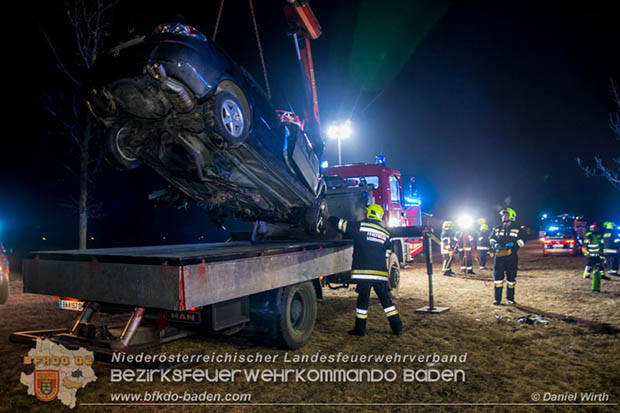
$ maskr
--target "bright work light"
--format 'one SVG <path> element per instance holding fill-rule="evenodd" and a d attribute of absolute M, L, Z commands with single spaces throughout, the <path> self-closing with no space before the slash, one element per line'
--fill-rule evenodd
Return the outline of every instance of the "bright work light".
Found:
<path fill-rule="evenodd" d="M 338 143 L 338 160 L 339 164 L 342 164 L 341 149 L 341 140 L 346 139 L 350 137 L 352 133 L 352 128 L 350 119 L 344 122 L 340 123 L 334 123 L 328 128 L 327 133 L 329 137 L 333 139 L 337 139 Z"/>
<path fill-rule="evenodd" d="M 457 220 L 457 224 L 458 224 L 460 228 L 465 229 L 471 228 L 473 224 L 473 219 L 471 215 L 465 214 L 461 214 Z"/>

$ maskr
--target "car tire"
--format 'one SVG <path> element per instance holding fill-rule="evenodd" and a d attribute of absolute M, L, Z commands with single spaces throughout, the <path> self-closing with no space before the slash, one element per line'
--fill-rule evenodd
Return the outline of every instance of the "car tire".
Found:
<path fill-rule="evenodd" d="M 306 282 L 282 288 L 278 309 L 279 316 L 278 325 L 278 331 L 281 342 L 284 346 L 290 349 L 296 349 L 301 347 L 307 343 L 311 336 L 316 322 L 317 310 L 316 292 L 312 282 Z"/>
<path fill-rule="evenodd" d="M 248 135 L 250 122 L 250 113 L 247 111 L 246 106 L 241 103 L 241 99 L 227 91 L 222 91 L 216 95 L 214 108 L 214 112 L 219 132 L 226 142 L 233 146 L 237 146 L 244 142 Z"/>
<path fill-rule="evenodd" d="M 132 132 L 130 125 L 121 124 L 112 126 L 105 137 L 104 148 L 105 160 L 116 169 L 121 170 L 129 170 L 137 168 L 141 165 L 141 160 L 137 158 L 134 154 L 127 150 L 125 141 Z"/>
<path fill-rule="evenodd" d="M 323 194 L 320 194 L 315 200 L 312 206 L 308 208 L 305 214 L 304 221 L 305 232 L 310 236 L 320 236 L 325 232 L 327 224 L 327 220 L 329 216 L 327 202 Z"/>
<path fill-rule="evenodd" d="M 400 268 L 399 261 L 396 254 L 392 253 L 389 259 L 388 274 L 388 286 L 389 290 L 395 290 L 399 288 L 400 282 Z"/>

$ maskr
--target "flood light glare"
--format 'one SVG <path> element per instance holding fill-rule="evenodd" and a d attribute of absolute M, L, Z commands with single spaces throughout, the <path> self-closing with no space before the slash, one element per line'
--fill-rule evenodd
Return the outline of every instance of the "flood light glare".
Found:
<path fill-rule="evenodd" d="M 457 220 L 457 223 L 461 228 L 466 229 L 471 228 L 473 224 L 473 219 L 471 215 L 467 214 L 461 214 Z"/>
<path fill-rule="evenodd" d="M 327 133 L 330 138 L 335 139 L 345 139 L 349 138 L 352 134 L 353 130 L 352 129 L 352 124 L 350 120 L 340 123 L 335 123 L 329 126 Z"/>

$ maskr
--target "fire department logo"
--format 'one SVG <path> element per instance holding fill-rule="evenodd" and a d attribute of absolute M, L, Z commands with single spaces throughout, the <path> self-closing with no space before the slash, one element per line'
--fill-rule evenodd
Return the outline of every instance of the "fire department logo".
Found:
<path fill-rule="evenodd" d="M 21 373 L 20 382 L 28 388 L 27 392 L 43 402 L 51 402 L 57 399 L 62 403 L 71 408 L 76 407 L 76 397 L 78 390 L 97 379 L 92 366 L 94 359 L 93 353 L 82 348 L 75 350 L 70 350 L 61 345 L 48 340 L 38 339 L 35 348 L 31 349 L 24 358 L 24 365 L 35 368 L 31 374 Z"/>
<path fill-rule="evenodd" d="M 35 396 L 40 400 L 46 402 L 52 401 L 57 397 L 59 389 L 60 374 L 59 370 L 35 370 L 34 374 L 35 392 Z"/>

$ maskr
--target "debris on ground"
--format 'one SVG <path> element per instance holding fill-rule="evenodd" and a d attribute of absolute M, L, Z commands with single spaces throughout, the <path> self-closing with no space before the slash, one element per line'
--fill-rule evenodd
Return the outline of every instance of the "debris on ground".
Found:
<path fill-rule="evenodd" d="M 543 325 L 548 325 L 551 323 L 547 320 L 546 320 L 541 316 L 537 314 L 533 315 L 532 314 L 528 314 L 528 315 L 517 318 L 517 321 L 522 324 L 530 324 L 532 325 L 536 323 L 539 323 Z"/>

